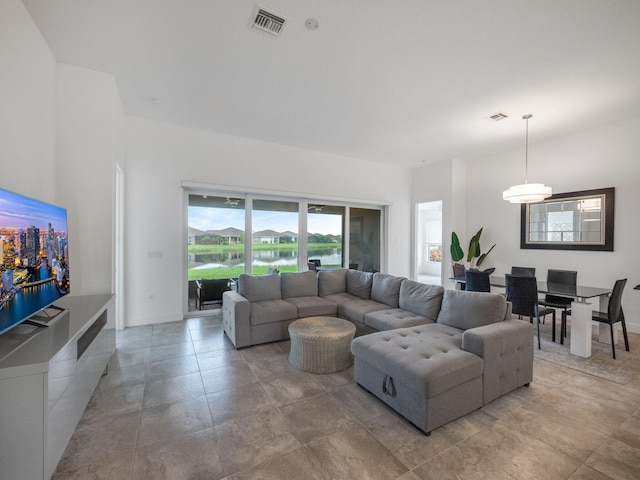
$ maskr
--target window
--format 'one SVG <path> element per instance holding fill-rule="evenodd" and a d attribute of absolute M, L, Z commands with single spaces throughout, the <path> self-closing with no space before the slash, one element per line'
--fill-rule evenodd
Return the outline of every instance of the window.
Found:
<path fill-rule="evenodd" d="M 442 261 L 442 249 L 441 245 L 434 245 L 432 244 L 427 246 L 428 252 L 428 261 L 431 262 L 438 262 L 438 263 Z"/>

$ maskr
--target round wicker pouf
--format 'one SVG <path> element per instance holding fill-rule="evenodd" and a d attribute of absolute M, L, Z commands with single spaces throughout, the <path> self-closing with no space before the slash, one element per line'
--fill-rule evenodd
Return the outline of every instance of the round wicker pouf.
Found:
<path fill-rule="evenodd" d="M 296 368 L 311 373 L 332 373 L 342 371 L 353 365 L 353 356 L 350 348 L 356 329 L 354 324 L 348 321 L 331 317 L 318 316 L 305 318 L 294 321 L 288 326 L 291 344 L 289 363 Z"/>

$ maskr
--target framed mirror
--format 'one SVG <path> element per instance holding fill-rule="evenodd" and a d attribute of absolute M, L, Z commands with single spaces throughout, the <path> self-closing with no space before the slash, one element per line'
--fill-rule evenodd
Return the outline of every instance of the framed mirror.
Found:
<path fill-rule="evenodd" d="M 596 251 L 613 251 L 614 225 L 614 188 L 606 188 L 591 190 L 556 194 L 540 202 L 521 204 L 521 249 L 591 250 Z"/>

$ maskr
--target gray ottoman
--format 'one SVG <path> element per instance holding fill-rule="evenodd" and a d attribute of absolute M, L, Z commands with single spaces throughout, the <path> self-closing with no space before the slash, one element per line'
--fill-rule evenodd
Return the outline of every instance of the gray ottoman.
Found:
<path fill-rule="evenodd" d="M 288 327 L 291 344 L 289 363 L 296 368 L 311 373 L 331 373 L 345 370 L 353 364 L 353 356 L 350 348 L 356 329 L 354 324 L 348 321 L 331 317 L 318 316 L 300 319 L 293 322 Z"/>
<path fill-rule="evenodd" d="M 426 433 L 482 406 L 482 384 L 483 360 L 478 356 L 461 349 L 462 330 L 441 324 L 429 324 L 380 332 L 356 338 L 352 343 L 352 351 L 355 357 L 354 376 L 357 383 L 372 393 Z"/>

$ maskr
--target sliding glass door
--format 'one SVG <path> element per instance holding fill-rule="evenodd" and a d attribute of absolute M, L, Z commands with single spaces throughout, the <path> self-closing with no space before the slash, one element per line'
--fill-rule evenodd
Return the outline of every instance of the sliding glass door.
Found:
<path fill-rule="evenodd" d="M 223 197 L 204 195 L 188 195 L 188 277 L 190 281 L 215 278 L 229 278 L 236 277 L 245 271 L 244 247 L 245 239 L 244 229 L 245 225 L 245 200 L 241 198 Z"/>
<path fill-rule="evenodd" d="M 366 271 L 379 271 L 381 267 L 381 209 L 359 207 L 307 200 L 302 198 L 270 198 L 249 194 L 231 196 L 221 193 L 212 192 L 211 194 L 188 193 L 187 229 L 187 246 L 189 293 L 189 311 L 193 310 L 196 281 L 217 278 L 236 278 L 244 272 L 259 275 L 274 272 L 294 272 L 307 269 L 309 260 L 313 260 L 325 268 L 351 267 Z"/>
<path fill-rule="evenodd" d="M 281 272 L 298 272 L 298 263 L 299 251 L 298 238 L 299 214 L 299 202 L 293 201 L 254 199 L 252 205 L 252 215 L 251 219 L 252 237 L 251 252 L 252 250 L 251 273 L 256 274 L 264 274 L 277 270 Z"/>
<path fill-rule="evenodd" d="M 307 210 L 307 260 L 316 260 L 322 267 L 332 267 L 339 268 L 344 265 L 343 233 L 344 229 L 345 207 L 321 204 L 317 203 L 309 203 Z"/>
<path fill-rule="evenodd" d="M 360 270 L 378 272 L 381 267 L 381 210 L 377 209 L 357 208 L 350 208 L 349 225 L 349 254 L 350 258 L 349 265 Z"/>

